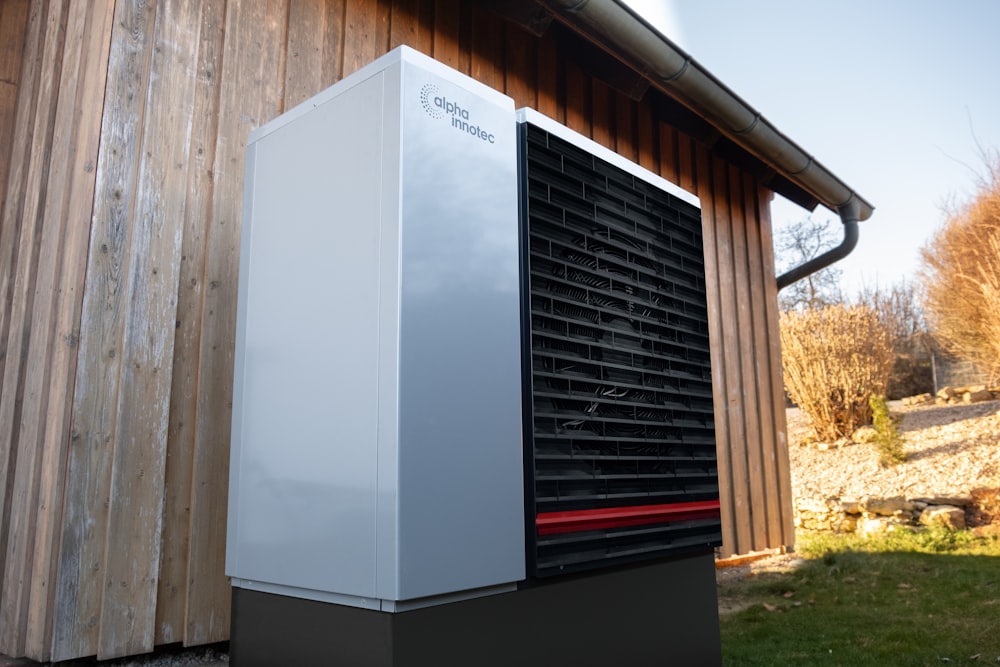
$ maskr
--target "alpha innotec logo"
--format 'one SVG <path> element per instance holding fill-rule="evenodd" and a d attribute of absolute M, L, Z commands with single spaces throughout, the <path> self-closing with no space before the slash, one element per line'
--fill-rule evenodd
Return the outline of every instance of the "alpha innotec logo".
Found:
<path fill-rule="evenodd" d="M 428 83 L 421 88 L 420 95 L 421 106 L 429 116 L 435 119 L 441 119 L 450 118 L 450 126 L 454 129 L 491 144 L 495 143 L 495 135 L 474 122 L 469 110 L 452 101 L 447 99 L 436 85 Z"/>

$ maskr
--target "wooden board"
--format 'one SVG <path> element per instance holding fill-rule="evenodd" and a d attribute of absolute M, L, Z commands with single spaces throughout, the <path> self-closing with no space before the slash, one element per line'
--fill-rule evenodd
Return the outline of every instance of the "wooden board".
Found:
<path fill-rule="evenodd" d="M 107 571 L 107 548 L 118 549 L 118 543 L 108 544 L 111 497 L 111 469 L 118 447 L 140 446 L 138 442 L 121 445 L 117 436 L 123 329 L 127 315 L 128 273 L 139 154 L 155 13 L 152 7 L 136 2 L 118 2 L 115 11 L 94 202 L 94 218 L 91 233 L 81 323 L 80 347 L 73 406 L 72 435 L 77 445 L 70 449 L 66 497 L 66 521 L 63 533 L 56 596 L 57 613 L 53 655 L 97 655 L 103 630 L 102 600 L 108 580 L 128 584 L 127 574 Z"/>
<path fill-rule="evenodd" d="M 743 207 L 747 220 L 746 226 L 748 251 L 748 284 L 751 300 L 750 311 L 754 316 L 753 343 L 757 382 L 753 392 L 758 399 L 757 414 L 759 425 L 759 451 L 756 455 L 760 460 L 760 476 L 758 480 L 763 498 L 761 509 L 765 515 L 766 526 L 758 541 L 769 545 L 778 543 L 785 544 L 782 540 L 782 500 L 779 491 L 776 439 L 773 411 L 768 409 L 773 396 L 773 363 L 768 326 L 766 320 L 768 312 L 766 282 L 774 276 L 773 269 L 769 274 L 765 264 L 763 242 L 757 197 L 760 193 L 758 185 L 750 174 L 743 174 Z"/>
<path fill-rule="evenodd" d="M 649 105 L 639 104 L 636 110 L 637 140 L 638 163 L 645 168 L 655 173 L 660 173 L 660 168 L 658 148 L 660 144 L 658 134 L 659 125 L 654 120 L 652 110 Z"/>
<path fill-rule="evenodd" d="M 154 647 L 156 599 L 163 514 L 164 476 L 177 301 L 176 296 L 186 198 L 189 143 L 183 141 L 192 120 L 197 52 L 186 47 L 185 35 L 197 21 L 200 3 L 195 0 L 166 0 L 157 6 L 154 24 L 136 15 L 134 25 L 147 34 L 149 55 L 149 85 L 144 84 L 145 99 L 136 153 L 139 161 L 135 180 L 128 253 L 124 269 L 125 280 L 119 390 L 115 409 L 117 424 L 110 485 L 105 577 L 97 658 L 104 659 L 148 652 Z M 128 549 L 114 548 L 121 544 L 129 545 Z"/>
<path fill-rule="evenodd" d="M 289 109 L 297 105 L 323 89 L 324 85 L 324 72 L 323 63 L 325 55 L 324 42 L 326 27 L 325 0 L 302 0 L 289 3 L 287 47 L 284 87 L 284 109 Z"/>
<path fill-rule="evenodd" d="M 327 0 L 323 19 L 324 25 L 324 44 L 322 70 L 323 89 L 340 80 L 344 75 L 344 57 L 346 6 L 345 0 Z"/>
<path fill-rule="evenodd" d="M 9 194 L 0 210 L 0 309 L 0 387 L 0 548 L 0 578 L 0 600 L 4 600 L 3 582 L 5 578 L 11 500 L 13 492 L 13 478 L 16 467 L 16 442 L 13 436 L 13 415 L 16 411 L 18 384 L 17 378 L 7 377 L 20 372 L 20 364 L 7 364 L 12 349 L 9 345 L 9 328 L 23 217 L 22 213 L 27 194 L 25 188 L 32 145 L 35 103 L 39 84 L 40 46 L 44 32 L 40 3 L 35 3 L 28 14 L 23 17 L 24 23 L 20 28 L 24 36 L 24 46 L 18 67 L 18 96 L 11 124 L 12 143 L 4 157 L 8 162 L 8 178 L 2 185 Z M 10 22 L 4 29 L 13 32 L 17 27 L 12 13 Z M 16 57 L 12 50 L 4 52 L 10 59 Z"/>
<path fill-rule="evenodd" d="M 48 192 L 59 196 L 48 196 L 44 220 L 43 252 L 52 260 L 52 267 L 40 272 L 36 287 L 39 296 L 48 293 L 49 307 L 47 314 L 36 305 L 29 361 L 32 367 L 48 367 L 47 380 L 38 385 L 37 409 L 26 400 L 25 408 L 36 410 L 41 427 L 33 433 L 23 428 L 21 437 L 37 443 L 41 459 L 26 648 L 28 654 L 46 660 L 50 655 L 58 548 L 63 519 L 66 455 L 70 445 L 69 430 L 71 400 L 78 348 L 80 308 L 95 176 L 103 95 L 113 14 L 111 5 L 70 4 L 67 18 L 59 99 L 54 127 L 53 154 L 65 167 L 50 169 Z M 25 428 L 30 422 L 22 410 Z"/>
<path fill-rule="evenodd" d="M 505 55 L 506 59 L 504 92 L 514 100 L 515 108 L 526 107 L 536 108 L 536 68 L 537 58 L 535 54 L 535 40 L 525 31 L 514 25 L 506 24 L 504 28 L 506 36 Z"/>
<path fill-rule="evenodd" d="M 678 133 L 676 129 L 663 122 L 658 122 L 658 133 L 659 143 L 657 157 L 660 166 L 659 173 L 666 179 L 675 183 L 681 184 L 680 174 L 682 170 L 680 164 L 680 158 L 678 154 Z M 692 170 L 689 150 L 688 154 L 687 167 Z M 694 187 L 686 188 L 691 192 L 696 192 Z"/>
<path fill-rule="evenodd" d="M 730 444 L 734 461 L 741 451 L 745 469 L 741 471 L 739 465 L 734 465 L 734 474 L 744 474 L 747 491 L 750 544 L 740 552 L 766 549 L 767 519 L 759 418 L 759 391 L 753 331 L 758 324 L 751 309 L 751 285 L 748 273 L 749 266 L 748 225 L 757 223 L 747 219 L 742 190 L 742 174 L 731 164 L 727 170 L 728 191 L 725 195 L 730 203 L 731 216 L 730 221 L 733 282 L 735 289 L 735 312 L 729 313 L 738 333 L 739 374 L 738 387 L 742 419 L 742 437 Z M 730 366 L 731 373 L 737 371 Z"/>
<path fill-rule="evenodd" d="M 381 2 L 372 2 L 368 0 L 346 0 L 346 7 L 344 25 L 344 49 L 343 76 L 347 76 L 385 53 L 389 42 L 389 34 L 388 7 Z"/>
<path fill-rule="evenodd" d="M 8 0 L 0 4 L 0 214 L 3 210 L 7 189 L 7 176 L 9 172 L 13 149 L 13 136 L 20 78 L 23 58 L 30 0 Z M 0 239 L 7 231 L 0 226 Z M 2 375 L 2 361 L 0 361 L 0 375 Z"/>
<path fill-rule="evenodd" d="M 471 77 L 495 89 L 500 90 L 504 89 L 504 71 L 503 62 L 504 44 L 503 33 L 497 29 L 495 16 L 486 9 L 475 5 L 473 11 L 471 45 Z"/>
<path fill-rule="evenodd" d="M 339 79 L 341 74 L 343 53 L 341 48 L 344 38 L 345 0 L 310 0 L 306 2 L 289 2 L 288 35 L 284 90 L 284 110 L 291 108 L 329 87 Z"/>
<path fill-rule="evenodd" d="M 229 583 L 224 574 L 228 468 L 232 405 L 233 359 L 245 143 L 250 130 L 279 115 L 282 81 L 269 74 L 280 69 L 288 8 L 278 1 L 263 3 L 227 3 L 222 64 L 212 202 L 207 235 L 198 376 L 197 417 L 191 500 L 191 539 L 188 560 L 188 609 L 185 643 L 198 644 L 227 639 L 229 629 Z"/>
<path fill-rule="evenodd" d="M 197 58 L 192 118 L 188 157 L 183 229 L 179 267 L 172 379 L 165 473 L 164 512 L 157 597 L 155 642 L 159 644 L 185 641 L 188 613 L 188 555 L 190 550 L 191 500 L 196 431 L 202 296 L 204 287 L 204 267 L 207 232 L 205 221 L 210 218 L 214 184 L 213 171 L 216 142 L 220 72 L 224 38 L 225 0 L 201 2 L 201 13 L 191 29 L 198 34 Z"/>
<path fill-rule="evenodd" d="M 615 136 L 614 150 L 633 162 L 639 163 L 639 147 L 636 115 L 634 102 L 627 96 L 616 91 L 612 91 L 614 102 Z"/>
<path fill-rule="evenodd" d="M 536 42 L 537 52 L 536 81 L 536 107 L 538 111 L 560 122 L 564 122 L 565 115 L 564 106 L 560 101 L 561 95 L 561 79 L 562 75 L 561 60 L 557 42 L 549 32 Z"/>
<path fill-rule="evenodd" d="M 722 369 L 725 376 L 723 400 L 724 415 L 727 422 L 728 439 L 725 444 L 729 458 L 734 522 L 737 539 L 734 553 L 745 553 L 751 549 L 753 531 L 751 502 L 748 484 L 747 455 L 745 445 L 747 436 L 743 378 L 743 363 L 741 343 L 743 337 L 739 319 L 740 297 L 736 282 L 739 269 L 737 265 L 732 212 L 728 184 L 729 169 L 725 162 L 715 159 L 713 163 L 713 196 L 715 203 L 716 255 L 719 277 L 721 340 L 725 353 Z"/>
<path fill-rule="evenodd" d="M 579 65 L 569 61 L 564 64 L 565 72 L 565 124 L 571 129 L 585 136 L 591 136 L 591 119 L 590 115 L 591 103 L 591 80 Z"/>
<path fill-rule="evenodd" d="M 390 50 L 401 45 L 406 45 L 417 50 L 426 55 L 430 55 L 433 51 L 434 35 L 433 28 L 434 0 L 397 0 L 393 5 L 390 20 Z"/>
<path fill-rule="evenodd" d="M 776 542 L 790 547 L 794 546 L 795 537 L 794 516 L 787 434 L 784 386 L 783 382 L 777 297 L 776 271 L 774 257 L 770 202 L 774 194 L 758 184 L 757 215 L 760 225 L 762 270 L 764 274 L 764 304 L 766 311 L 765 323 L 767 332 L 771 397 L 767 416 L 774 422 L 774 440 L 769 452 L 775 457 L 776 475 L 776 487 L 769 491 L 776 499 L 780 513 L 780 533 Z"/>
<path fill-rule="evenodd" d="M 38 81 L 31 117 L 26 122 L 32 143 L 22 181 L 20 172 L 15 174 L 26 196 L 21 204 L 19 237 L 13 264 L 13 280 L 4 376 L 0 398 L 0 441 L 10 442 L 9 460 L 13 467 L 7 471 L 9 512 L 5 538 L 6 553 L 2 583 L 4 604 L 0 609 L 0 645 L 13 647 L 20 654 L 25 648 L 33 550 L 37 512 L 37 498 L 41 448 L 29 437 L 21 438 L 23 404 L 27 393 L 29 428 L 33 431 L 38 428 L 37 417 L 31 407 L 44 398 L 37 395 L 47 368 L 30 368 L 28 357 L 34 320 L 35 284 L 41 257 L 49 267 L 51 258 L 41 253 L 46 192 L 64 34 L 65 16 L 60 5 L 33 24 L 40 30 L 36 49 L 30 57 L 39 58 Z M 38 305 L 47 314 L 47 304 L 43 302 Z"/>
<path fill-rule="evenodd" d="M 712 160 L 707 150 L 702 145 L 692 146 L 693 142 L 685 135 L 679 133 L 677 148 L 680 161 L 680 178 L 684 188 L 686 179 L 700 198 L 702 207 L 703 237 L 706 274 L 706 292 L 711 358 L 718 475 L 722 526 L 722 555 L 738 553 L 739 535 L 735 525 L 743 518 L 735 498 L 738 491 L 734 487 L 731 457 L 730 413 L 728 407 L 727 383 L 730 379 L 725 367 L 731 356 L 724 337 L 727 331 L 723 324 L 723 287 L 719 262 L 720 237 L 727 233 L 721 222 L 727 220 L 725 210 L 716 210 L 727 205 L 714 196 Z M 692 149 L 696 150 L 696 157 L 689 170 L 684 167 Z"/>
<path fill-rule="evenodd" d="M 434 37 L 431 55 L 437 60 L 460 72 L 468 74 L 470 66 L 470 59 L 467 52 L 463 52 L 462 40 L 463 13 L 470 11 L 469 5 L 458 0 L 434 0 Z"/>
<path fill-rule="evenodd" d="M 598 143 L 610 149 L 614 150 L 611 120 L 612 119 L 611 102 L 612 90 L 604 83 L 594 79 L 591 83 L 591 138 Z"/>

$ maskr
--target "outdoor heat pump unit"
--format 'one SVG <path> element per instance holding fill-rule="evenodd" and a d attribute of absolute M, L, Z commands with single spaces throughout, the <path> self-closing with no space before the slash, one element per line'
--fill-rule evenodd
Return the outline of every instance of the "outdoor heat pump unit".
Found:
<path fill-rule="evenodd" d="M 694 196 L 534 111 L 515 111 L 512 99 L 402 46 L 252 133 L 248 142 L 238 309 L 226 570 L 234 587 L 233 656 L 259 654 L 259 630 L 283 619 L 332 612 L 338 625 L 353 615 L 392 625 L 462 608 L 460 624 L 477 614 L 524 619 L 525 611 L 474 611 L 495 604 L 565 595 L 595 597 L 585 588 L 610 576 L 630 577 L 652 564 L 684 596 L 691 597 L 690 556 L 709 561 L 721 541 L 700 207 Z M 343 642 L 358 644 L 366 634 L 353 631 Z"/>

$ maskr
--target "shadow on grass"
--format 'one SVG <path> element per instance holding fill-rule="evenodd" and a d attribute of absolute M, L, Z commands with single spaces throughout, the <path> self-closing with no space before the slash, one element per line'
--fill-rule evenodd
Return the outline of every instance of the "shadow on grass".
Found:
<path fill-rule="evenodd" d="M 763 573 L 720 586 L 720 600 L 741 600 L 743 610 L 721 615 L 724 665 L 843 665 L 848 666 L 997 664 L 1000 659 L 1000 560 L 997 556 L 940 554 L 893 551 L 874 553 L 846 550 L 808 559 L 796 569 L 785 573 Z"/>

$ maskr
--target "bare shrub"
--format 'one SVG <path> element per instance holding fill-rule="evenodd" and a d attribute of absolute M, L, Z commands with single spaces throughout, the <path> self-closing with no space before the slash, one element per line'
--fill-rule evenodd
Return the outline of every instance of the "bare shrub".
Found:
<path fill-rule="evenodd" d="M 1000 377 L 1000 158 L 980 184 L 978 191 L 971 203 L 951 209 L 943 226 L 921 252 L 922 265 L 921 278 L 924 290 L 925 310 L 936 339 L 946 350 L 957 356 L 972 361 L 989 373 L 994 381 Z"/>
<path fill-rule="evenodd" d="M 888 330 L 895 357 L 886 389 L 886 399 L 896 399 L 934 391 L 933 375 L 931 358 L 932 344 L 917 289 L 914 283 L 903 280 L 887 288 L 877 286 L 863 288 L 857 295 L 856 302 L 873 308 L 881 317 Z"/>
<path fill-rule="evenodd" d="M 828 442 L 850 435 L 859 427 L 870 423 L 872 415 L 871 396 L 884 396 L 893 359 L 891 336 L 883 320 L 873 308 L 864 305 L 848 306 L 837 305 L 823 308 L 781 313 L 780 329 L 785 387 L 790 397 L 810 418 L 815 437 Z"/>

